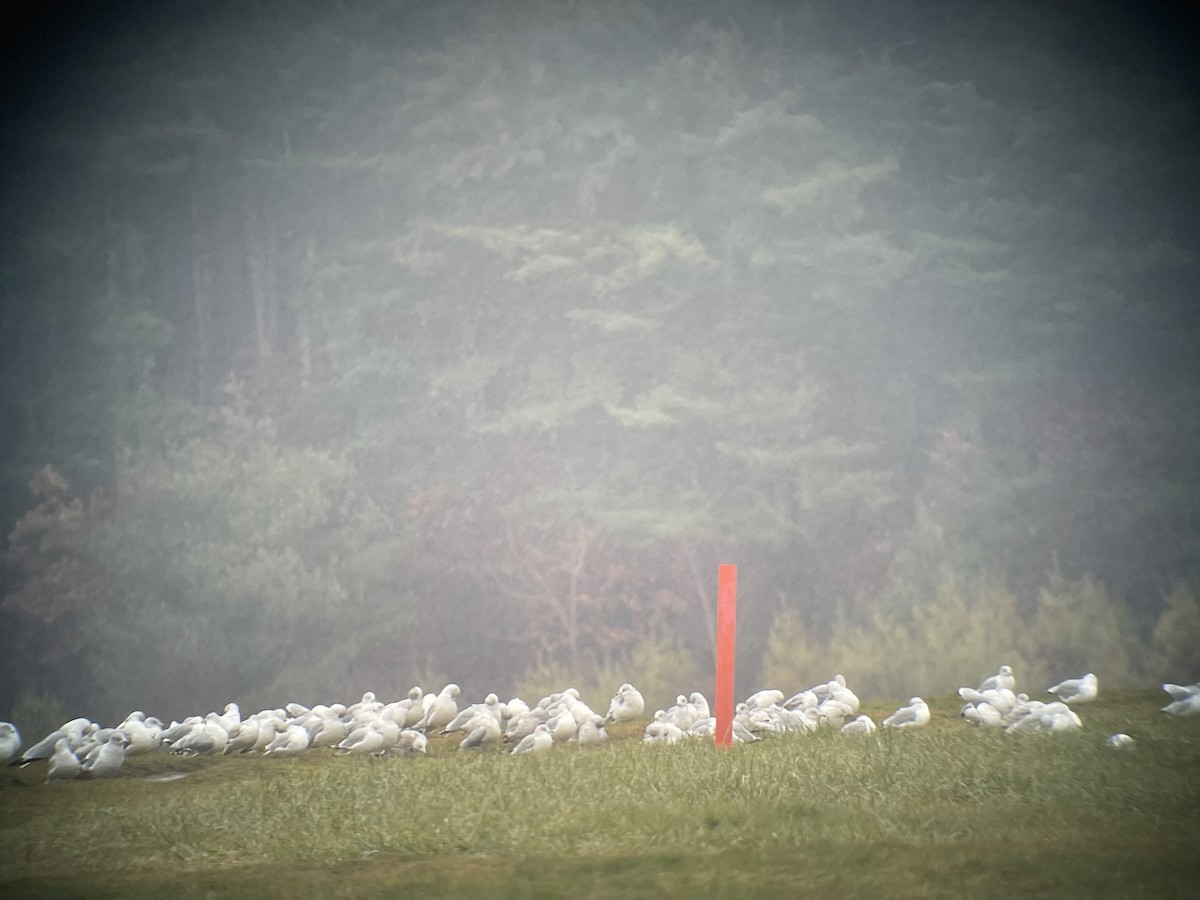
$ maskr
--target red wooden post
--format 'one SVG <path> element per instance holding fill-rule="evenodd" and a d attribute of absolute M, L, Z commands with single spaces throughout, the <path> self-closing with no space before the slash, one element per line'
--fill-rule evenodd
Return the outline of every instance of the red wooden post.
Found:
<path fill-rule="evenodd" d="M 736 629 L 736 594 L 737 566 L 730 564 L 719 564 L 718 572 L 717 649 L 715 683 L 715 741 L 718 746 L 729 747 L 732 743 L 732 727 L 734 712 L 734 676 Z"/>

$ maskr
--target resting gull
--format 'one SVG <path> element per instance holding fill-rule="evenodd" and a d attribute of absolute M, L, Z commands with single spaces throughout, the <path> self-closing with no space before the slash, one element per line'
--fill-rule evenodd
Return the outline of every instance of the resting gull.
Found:
<path fill-rule="evenodd" d="M 1190 716 L 1200 714 L 1200 694 L 1194 694 L 1184 699 L 1175 700 L 1163 707 L 1161 711 L 1176 716 Z"/>
<path fill-rule="evenodd" d="M 258 725 L 258 735 L 254 745 L 250 748 L 250 752 L 264 752 L 278 738 L 279 734 L 286 730 L 287 725 L 284 719 L 272 712 L 266 712 L 261 715 Z"/>
<path fill-rule="evenodd" d="M 21 740 L 19 732 L 14 724 L 7 722 L 0 722 L 0 764 L 7 764 L 18 758 L 20 754 Z"/>
<path fill-rule="evenodd" d="M 958 691 L 960 698 L 970 704 L 987 703 L 1002 714 L 1007 713 L 1017 704 L 1017 697 L 1010 689 L 1004 688 L 980 691 L 962 686 Z"/>
<path fill-rule="evenodd" d="M 859 715 L 853 720 L 842 725 L 841 731 L 846 734 L 869 734 L 875 732 L 876 727 L 873 721 L 866 715 Z"/>
<path fill-rule="evenodd" d="M 174 722 L 161 733 L 161 740 L 164 745 L 173 747 L 178 742 L 191 733 L 205 721 L 201 716 L 190 716 L 179 722 Z"/>
<path fill-rule="evenodd" d="M 764 708 L 775 705 L 782 705 L 784 702 L 784 696 L 781 690 L 769 689 L 757 691 L 745 700 L 747 707 L 751 710 Z"/>
<path fill-rule="evenodd" d="M 172 745 L 172 753 L 180 755 L 218 754 L 223 753 L 230 736 L 224 725 L 225 720 L 218 714 L 209 712 L 204 722 Z"/>
<path fill-rule="evenodd" d="M 548 712 L 543 707 L 536 707 L 512 719 L 509 724 L 504 738 L 505 742 L 521 741 L 535 730 L 537 725 L 547 722 L 550 717 Z"/>
<path fill-rule="evenodd" d="M 490 715 L 494 718 L 498 727 L 503 720 L 503 711 L 497 695 L 489 692 L 483 703 L 472 704 L 457 713 L 444 727 L 442 733 L 445 734 L 460 730 L 470 731 L 470 723 L 480 714 Z"/>
<path fill-rule="evenodd" d="M 1186 716 L 1200 714 L 1200 683 L 1184 686 L 1165 682 L 1161 687 L 1172 697 L 1172 701 L 1160 710 L 1171 715 Z"/>
<path fill-rule="evenodd" d="M 666 719 L 676 726 L 682 731 L 686 732 L 691 728 L 697 718 L 695 710 L 686 696 L 681 694 L 677 696 L 675 704 L 665 712 Z"/>
<path fill-rule="evenodd" d="M 427 732 L 433 729 L 444 727 L 457 715 L 457 698 L 461 695 L 461 690 L 457 684 L 450 683 L 445 686 L 427 707 L 424 715 L 418 726 L 422 730 Z"/>
<path fill-rule="evenodd" d="M 405 729 L 400 732 L 399 738 L 391 751 L 407 755 L 426 752 L 428 740 L 425 734 L 412 729 Z"/>
<path fill-rule="evenodd" d="M 781 714 L 789 732 L 812 732 L 818 730 L 824 720 L 817 708 L 799 708 L 789 710 L 785 708 Z"/>
<path fill-rule="evenodd" d="M 116 775 L 124 764 L 127 739 L 124 733 L 119 731 L 115 731 L 108 738 L 108 740 L 83 762 L 83 770 L 94 777 L 111 777 Z"/>
<path fill-rule="evenodd" d="M 566 709 L 549 719 L 547 723 L 556 743 L 566 743 L 577 735 L 577 727 L 574 718 Z"/>
<path fill-rule="evenodd" d="M 161 745 L 162 724 L 159 720 L 152 716 L 147 718 L 128 719 L 117 728 L 124 732 L 129 739 L 129 744 L 126 748 L 126 756 L 143 754 L 158 749 Z"/>
<path fill-rule="evenodd" d="M 308 748 L 309 741 L 308 732 L 299 724 L 290 724 L 282 733 L 277 735 L 267 746 L 264 751 L 264 755 L 268 755 L 280 757 L 289 757 L 298 755 Z"/>
<path fill-rule="evenodd" d="M 604 727 L 604 717 L 594 713 L 590 719 L 580 724 L 577 736 L 577 742 L 581 747 L 598 745 L 607 740 L 607 734 Z"/>
<path fill-rule="evenodd" d="M 216 716 L 227 735 L 233 731 L 242 721 L 239 705 L 235 702 L 231 702 L 225 705 L 223 713 L 219 714 L 213 714 Z"/>
<path fill-rule="evenodd" d="M 632 684 L 623 683 L 611 701 L 606 720 L 611 723 L 622 723 L 632 721 L 643 714 L 645 707 L 645 702 L 643 696 Z"/>
<path fill-rule="evenodd" d="M 76 778 L 80 775 L 82 768 L 80 761 L 71 750 L 68 740 L 61 737 L 56 743 L 55 750 L 50 759 L 47 775 L 47 783 L 53 780 L 67 780 Z"/>
<path fill-rule="evenodd" d="M 519 716 L 530 712 L 530 707 L 524 700 L 519 697 L 513 697 L 503 705 L 505 710 L 505 716 L 506 720 L 511 720 Z"/>
<path fill-rule="evenodd" d="M 320 716 L 314 727 L 310 732 L 310 746 L 326 748 L 335 747 L 344 740 L 350 732 L 345 721 L 331 713 Z"/>
<path fill-rule="evenodd" d="M 981 701 L 977 703 L 968 703 L 961 709 L 961 716 L 973 724 L 983 727 L 1001 727 L 1004 723 L 1003 714 L 995 707 L 987 701 Z"/>
<path fill-rule="evenodd" d="M 424 713 L 421 701 L 421 688 L 415 685 L 405 698 L 389 703 L 383 708 L 381 715 L 388 717 L 404 728 L 417 725 Z"/>
<path fill-rule="evenodd" d="M 1185 700 L 1200 693 L 1200 682 L 1189 685 L 1181 685 L 1170 683 L 1164 683 L 1161 685 L 1163 690 L 1172 696 L 1173 700 Z"/>
<path fill-rule="evenodd" d="M 691 737 L 697 737 L 714 738 L 716 729 L 716 718 L 711 716 L 705 719 L 696 722 L 686 736 Z M 736 719 L 732 722 L 731 735 L 733 740 L 739 743 L 748 743 L 760 740 L 757 736 L 748 730 L 743 723 Z M 674 742 L 669 740 L 665 742 Z"/>
<path fill-rule="evenodd" d="M 1056 702 L 1045 705 L 1039 714 L 1044 730 L 1050 732 L 1080 729 L 1083 725 L 1080 717 L 1063 702 Z"/>
<path fill-rule="evenodd" d="M 500 741 L 502 735 L 499 718 L 490 712 L 479 712 L 467 725 L 467 737 L 460 742 L 458 749 L 462 750 L 479 747 L 485 747 Z"/>
<path fill-rule="evenodd" d="M 335 751 L 335 755 L 365 755 L 377 753 L 385 749 L 385 741 L 383 733 L 373 724 L 360 727 L 354 731 L 341 742 Z"/>
<path fill-rule="evenodd" d="M 25 766 L 35 761 L 48 758 L 53 754 L 57 741 L 66 736 L 72 745 L 82 741 L 85 735 L 95 730 L 94 724 L 85 718 L 77 718 L 68 722 L 27 749 L 17 758 L 10 761 L 9 765 L 20 766 Z"/>
<path fill-rule="evenodd" d="M 840 727 L 857 710 L 831 695 L 816 709 L 820 718 L 827 726 Z"/>
<path fill-rule="evenodd" d="M 1067 704 L 1075 704 L 1089 702 L 1095 699 L 1098 693 L 1098 684 L 1097 677 L 1091 672 L 1079 678 L 1066 680 L 1047 689 L 1050 693 L 1057 695 L 1060 700 Z"/>
<path fill-rule="evenodd" d="M 824 682 L 800 692 L 796 697 L 809 693 L 813 694 L 816 699 L 814 706 L 828 699 L 830 695 L 830 682 Z M 845 687 L 847 683 L 845 677 L 840 673 L 835 675 L 832 681 L 837 682 L 840 686 Z"/>
<path fill-rule="evenodd" d="M 664 743 L 673 744 L 684 740 L 686 733 L 673 723 L 667 720 L 665 714 L 661 717 L 651 721 L 644 732 L 643 743 Z"/>
<path fill-rule="evenodd" d="M 553 747 L 554 739 L 547 724 L 543 722 L 538 724 L 531 733 L 525 736 L 521 740 L 511 752 L 512 755 L 531 753 L 540 753 L 548 751 Z"/>
<path fill-rule="evenodd" d="M 252 750 L 258 742 L 260 735 L 260 730 L 263 726 L 260 714 L 255 713 L 241 722 L 236 734 L 231 736 L 223 751 L 225 755 L 246 753 Z M 270 724 L 271 732 L 274 735 L 274 727 Z"/>
<path fill-rule="evenodd" d="M 362 715 L 372 716 L 382 710 L 384 704 L 377 700 L 376 694 L 372 691 L 366 691 L 359 702 L 351 705 L 347 711 L 348 717 L 352 719 Z"/>
<path fill-rule="evenodd" d="M 783 707 L 788 710 L 805 709 L 816 709 L 819 705 L 821 701 L 813 690 L 807 689 L 795 694 L 784 702 Z"/>
<path fill-rule="evenodd" d="M 886 727 L 895 728 L 915 728 L 922 727 L 930 721 L 930 711 L 925 701 L 920 697 L 911 697 L 908 706 L 902 707 L 890 716 L 884 719 L 882 724 Z"/>
<path fill-rule="evenodd" d="M 1007 665 L 1001 665 L 996 674 L 987 678 L 979 685 L 978 690 L 982 692 L 990 690 L 1003 689 L 1015 691 L 1016 681 L 1012 668 Z"/>

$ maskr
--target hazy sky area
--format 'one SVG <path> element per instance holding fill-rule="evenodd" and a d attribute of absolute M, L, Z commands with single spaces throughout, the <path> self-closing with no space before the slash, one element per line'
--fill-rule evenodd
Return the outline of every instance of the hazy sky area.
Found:
<path fill-rule="evenodd" d="M 1110 686 L 1200 679 L 1200 103 L 1196 14 L 1187 3 L 906 2 L 167 2 L 4 6 L 0 146 L 0 517 L 6 538 L 0 586 L 0 715 L 117 717 L 137 707 L 167 718 L 222 705 L 324 702 L 458 682 L 467 698 L 577 686 L 595 696 L 634 680 L 654 705 L 711 685 L 717 563 L 739 564 L 738 694 L 766 686 L 790 692 L 842 671 L 863 697 L 947 690 L 1008 662 L 1032 684 L 1094 671 Z"/>

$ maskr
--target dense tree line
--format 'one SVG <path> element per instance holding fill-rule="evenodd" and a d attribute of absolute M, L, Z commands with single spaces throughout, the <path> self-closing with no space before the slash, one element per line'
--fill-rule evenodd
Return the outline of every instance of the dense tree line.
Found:
<path fill-rule="evenodd" d="M 1047 674 L 1076 663 L 1070 614 L 1051 628 L 1056 602 L 1133 640 L 1090 666 L 1128 683 L 1195 662 L 1167 633 L 1197 627 L 1188 585 L 1200 576 L 1197 266 L 1197 103 L 1180 44 L 1125 5 L 913 4 L 395 3 L 370 3 L 165 5 L 149 19 L 134 16 L 61 60 L 6 128 L 1 263 L 5 562 L 3 708 L 39 698 L 112 716 L 131 704 L 166 711 L 239 699 L 338 696 L 454 677 L 470 691 L 636 670 L 663 683 L 709 669 L 715 563 L 741 563 L 741 678 L 803 681 L 858 666 L 878 692 L 943 686 L 931 668 L 905 684 L 906 662 L 974 628 L 977 648 Z"/>

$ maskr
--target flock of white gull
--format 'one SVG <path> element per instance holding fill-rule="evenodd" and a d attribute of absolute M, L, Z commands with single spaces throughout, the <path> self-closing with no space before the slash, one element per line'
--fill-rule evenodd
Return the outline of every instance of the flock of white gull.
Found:
<path fill-rule="evenodd" d="M 242 718 L 238 705 L 166 724 L 137 710 L 115 727 L 103 727 L 85 718 L 73 719 L 25 750 L 16 726 L 0 721 L 0 762 L 19 767 L 46 760 L 47 781 L 118 776 L 128 757 L 158 751 L 185 755 L 246 754 L 289 758 L 319 748 L 340 755 L 406 755 L 426 752 L 429 733 L 463 733 L 460 750 L 509 744 L 512 754 L 548 752 L 557 744 L 598 745 L 607 740 L 605 725 L 643 720 L 645 704 L 642 694 L 628 682 L 619 688 L 604 716 L 592 710 L 573 687 L 544 697 L 532 706 L 517 698 L 502 703 L 493 692 L 480 702 L 459 708 L 460 687 L 450 683 L 435 695 L 414 687 L 404 699 L 384 704 L 370 691 L 357 703 L 307 706 L 294 702 Z M 737 705 L 731 729 L 734 742 L 754 742 L 770 734 L 837 728 L 847 734 L 871 734 L 878 727 L 870 717 L 859 713 L 859 700 L 840 674 L 831 680 L 787 697 L 780 690 L 761 690 Z M 1015 732 L 1056 732 L 1078 729 L 1083 724 L 1074 708 L 1097 698 L 1099 682 L 1092 673 L 1047 688 L 1057 699 L 1044 703 L 1017 692 L 1013 669 L 1006 665 L 976 687 L 960 687 L 961 716 L 976 726 Z M 677 743 L 694 737 L 713 739 L 716 721 L 702 692 L 678 696 L 672 708 L 656 710 L 644 732 L 645 743 Z M 885 729 L 914 729 L 928 725 L 932 714 L 925 700 L 917 696 L 880 722 Z M 1200 682 L 1190 685 L 1162 684 L 1172 699 L 1162 711 L 1181 716 L 1200 714 Z M 1107 745 L 1118 749 L 1134 743 L 1128 735 L 1118 732 L 1107 739 Z"/>

